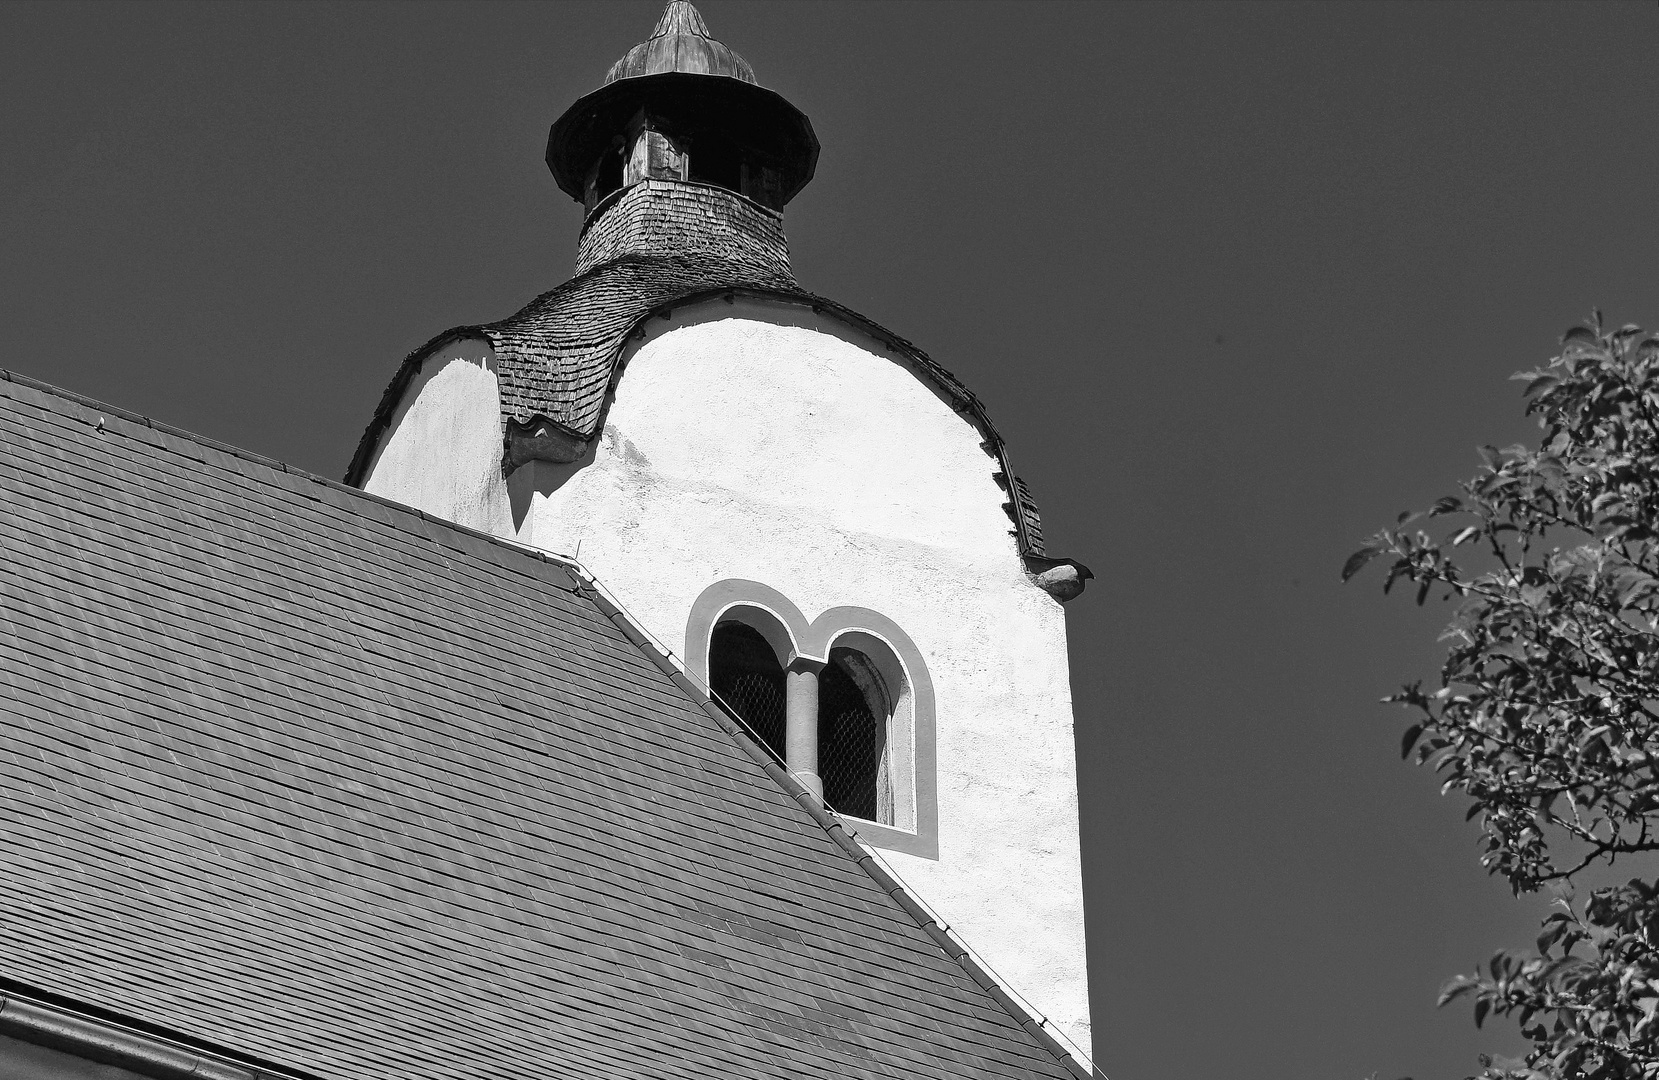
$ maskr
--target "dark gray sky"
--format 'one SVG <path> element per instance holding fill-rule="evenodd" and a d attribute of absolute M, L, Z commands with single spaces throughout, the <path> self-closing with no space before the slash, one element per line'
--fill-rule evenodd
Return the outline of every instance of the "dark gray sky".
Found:
<path fill-rule="evenodd" d="M 1516 1036 L 1432 1006 L 1441 979 L 1535 935 L 1540 901 L 1517 902 L 1481 871 L 1464 804 L 1397 759 L 1402 717 L 1374 702 L 1402 679 L 1434 676 L 1445 610 L 1380 596 L 1376 577 L 1339 586 L 1342 558 L 1400 509 L 1425 505 L 1474 469 L 1476 445 L 1530 438 L 1511 373 L 1547 358 L 1560 331 L 1599 304 L 1612 320 L 1659 324 L 1656 5 L 783 4 L 706 0 L 710 28 L 812 118 L 824 148 L 817 176 L 785 216 L 800 280 L 920 343 L 986 400 L 1042 506 L 1052 552 L 1088 562 L 1099 577 L 1069 609 L 1098 1063 L 1116 1080 L 1220 1076 L 1294 1080 L 1465 1076 L 1479 1051 L 1513 1052 Z M 0 303 L 7 339 L 0 365 L 337 478 L 401 356 L 445 327 L 500 318 L 570 275 L 580 209 L 556 190 L 542 162 L 548 124 L 654 24 L 659 2 L 486 5 L 4 5 L 0 18 Z"/>

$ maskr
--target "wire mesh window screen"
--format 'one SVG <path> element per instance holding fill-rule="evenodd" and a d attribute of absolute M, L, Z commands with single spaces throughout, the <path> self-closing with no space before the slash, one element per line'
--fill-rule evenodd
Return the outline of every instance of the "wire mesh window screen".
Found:
<path fill-rule="evenodd" d="M 770 645 L 760 633 L 744 624 L 730 622 L 717 625 L 711 637 L 709 656 L 709 682 L 714 694 L 740 716 L 768 748 L 782 760 L 785 748 L 786 706 L 785 674 Z"/>
<path fill-rule="evenodd" d="M 852 650 L 834 649 L 819 681 L 819 771 L 827 804 L 844 814 L 886 824 L 892 824 L 893 793 L 887 758 L 887 722 L 889 710 L 884 694 L 872 685 L 864 658 Z"/>

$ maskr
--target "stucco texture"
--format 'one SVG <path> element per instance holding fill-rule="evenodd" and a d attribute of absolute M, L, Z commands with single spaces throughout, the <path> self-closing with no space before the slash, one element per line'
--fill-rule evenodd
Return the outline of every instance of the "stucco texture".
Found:
<path fill-rule="evenodd" d="M 1016 990 L 1085 1050 L 1090 1044 L 1071 705 L 1064 620 L 1060 606 L 1026 575 L 980 433 L 891 351 L 837 320 L 784 305 L 714 300 L 650 320 L 646 336 L 631 343 L 601 434 L 587 456 L 568 466 L 533 461 L 509 479 L 518 540 L 580 559 L 658 640 L 680 652 L 693 602 L 713 582 L 737 578 L 764 583 L 789 598 L 809 620 L 833 606 L 856 605 L 884 614 L 911 636 L 928 667 L 936 699 L 938 860 L 883 852 L 904 881 Z M 500 422 L 480 377 L 446 368 L 414 383 L 368 489 L 446 515 L 416 498 L 437 497 L 482 521 L 499 518 L 497 496 L 469 465 L 487 430 L 500 448 Z M 419 475 L 408 464 L 382 482 L 393 448 L 449 430 L 446 411 L 462 432 L 452 481 Z M 395 458 L 441 468 L 445 455 L 429 453 Z"/>
<path fill-rule="evenodd" d="M 510 536 L 513 530 L 506 484 L 501 471 L 503 436 L 499 382 L 492 347 L 484 341 L 473 339 L 453 342 L 428 357 L 410 383 L 379 446 L 363 485 L 364 490 L 411 505 L 437 516 L 493 535 Z"/>

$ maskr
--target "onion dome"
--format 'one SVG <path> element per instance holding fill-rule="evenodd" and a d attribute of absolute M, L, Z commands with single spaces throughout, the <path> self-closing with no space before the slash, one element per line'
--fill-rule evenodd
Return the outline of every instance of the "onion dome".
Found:
<path fill-rule="evenodd" d="M 640 142 L 642 131 L 653 132 L 648 155 L 654 163 L 672 162 L 679 179 L 724 186 L 775 210 L 781 208 L 811 180 L 820 148 L 808 118 L 780 95 L 759 85 L 752 69 L 734 50 L 711 37 L 699 12 L 686 0 L 671 0 L 649 39 L 636 45 L 610 69 L 600 88 L 578 100 L 551 127 L 546 161 L 560 188 L 592 212 L 609 194 L 642 176 L 623 167 Z M 647 172 L 660 178 L 666 165 L 653 164 Z"/>
<path fill-rule="evenodd" d="M 731 77 L 752 84 L 758 84 L 752 67 L 732 49 L 711 37 L 701 15 L 688 0 L 673 0 L 667 6 L 650 38 L 634 47 L 611 67 L 604 80 L 606 85 L 622 79 L 672 72 L 682 72 Z"/>

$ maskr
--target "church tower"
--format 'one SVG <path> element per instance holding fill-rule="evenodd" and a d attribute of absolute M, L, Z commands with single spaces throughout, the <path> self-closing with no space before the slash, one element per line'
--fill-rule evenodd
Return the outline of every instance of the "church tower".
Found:
<path fill-rule="evenodd" d="M 1081 594 L 1088 570 L 1045 553 L 1036 507 L 978 397 L 914 345 L 839 304 L 802 290 L 791 268 L 781 214 L 811 179 L 820 149 L 809 120 L 709 32 L 690 2 L 673 0 L 652 33 L 552 125 L 546 158 L 558 187 L 584 208 L 574 277 L 501 322 L 451 329 L 410 355 L 393 380 L 353 460 L 346 482 L 479 530 L 575 559 L 767 748 L 1018 994 L 1085 1052 L 1090 1038 L 1071 703 L 1063 603 Z"/>

